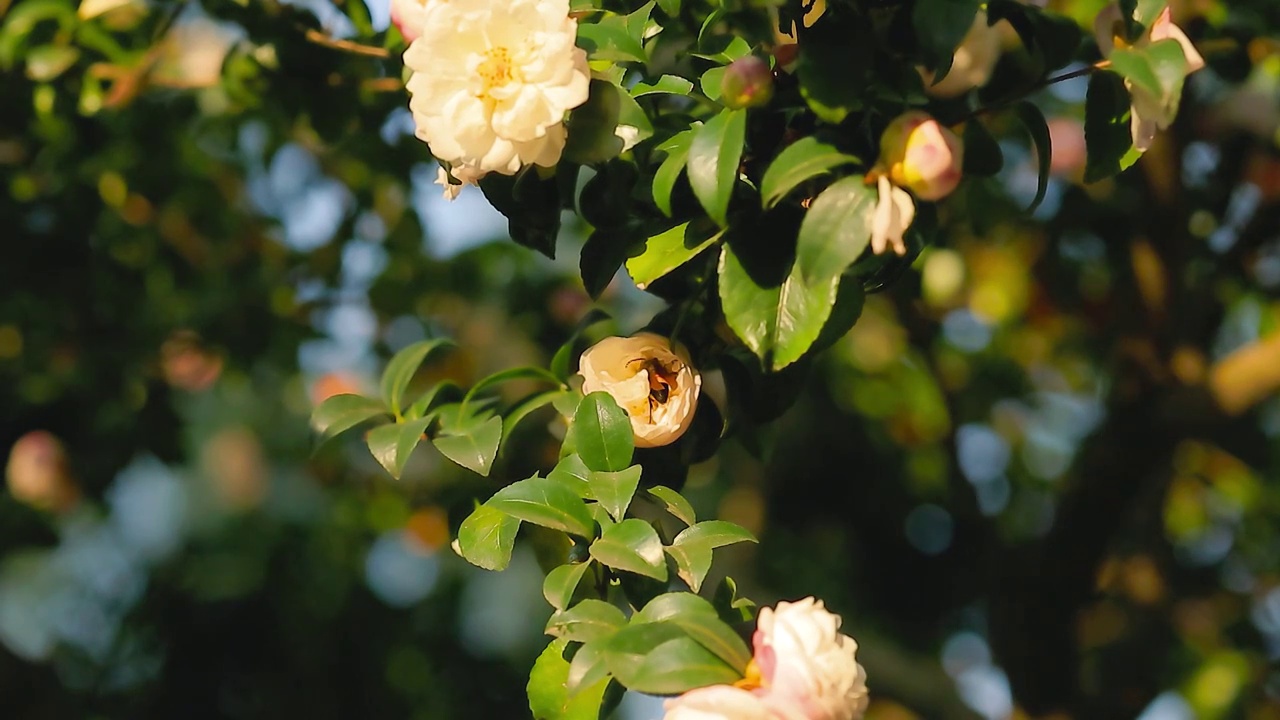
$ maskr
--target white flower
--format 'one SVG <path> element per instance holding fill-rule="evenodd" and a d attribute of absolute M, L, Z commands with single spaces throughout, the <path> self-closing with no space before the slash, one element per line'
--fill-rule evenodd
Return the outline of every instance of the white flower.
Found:
<path fill-rule="evenodd" d="M 794 603 L 780 602 L 774 609 L 764 608 L 760 611 L 753 640 L 755 662 L 759 665 L 763 687 L 771 705 L 779 707 L 795 706 L 805 720 L 855 720 L 863 715 L 869 702 L 865 671 L 856 660 L 857 643 L 854 639 L 839 632 L 842 618 L 827 611 L 822 602 L 811 597 Z"/>
<path fill-rule="evenodd" d="M 777 720 L 778 716 L 774 714 L 766 703 L 756 694 L 748 690 L 728 685 L 714 685 L 693 690 L 664 703 L 664 720 Z"/>
<path fill-rule="evenodd" d="M 455 178 L 468 171 L 477 179 L 487 172 L 513 174 L 528 164 L 550 167 L 557 163 L 566 142 L 565 114 L 588 99 L 589 76 L 585 51 L 575 47 L 577 24 L 569 15 L 569 0 L 431 0 L 424 6 L 421 33 L 404 54 L 405 64 L 414 72 L 407 83 L 417 136 L 428 143 L 434 155 L 451 166 Z"/>
<path fill-rule="evenodd" d="M 580 374 L 584 380 L 582 391 L 587 394 L 598 391 L 608 392 L 629 415 L 637 448 L 665 446 L 678 439 L 689 427 L 695 413 L 702 382 L 701 376 L 689 363 L 689 359 L 682 347 L 673 348 L 668 338 L 651 333 L 639 333 L 629 338 L 615 337 L 606 338 L 584 352 L 580 359 Z"/>
<path fill-rule="evenodd" d="M 954 53 L 950 70 L 940 81 L 934 83 L 934 74 L 922 68 L 918 69 L 925 82 L 925 93 L 931 96 L 942 98 L 953 98 L 987 83 L 1001 54 L 1001 43 L 999 30 L 988 24 L 987 12 L 979 10 L 970 29 Z"/>
<path fill-rule="evenodd" d="M 905 255 L 907 250 L 903 236 L 913 219 L 915 210 L 913 201 L 909 193 L 891 183 L 887 176 L 882 175 L 877 179 L 878 201 L 873 216 L 871 242 L 872 251 L 876 254 L 882 254 L 891 247 L 897 255 Z"/>
<path fill-rule="evenodd" d="M 639 139 L 639 128 L 631 125 L 620 124 L 615 128 L 614 135 L 621 140 L 623 144 L 620 152 L 625 152 L 635 146 Z"/>
<path fill-rule="evenodd" d="M 1149 149 L 1157 132 L 1169 127 L 1177 113 L 1178 102 L 1154 96 L 1147 90 L 1132 83 L 1126 79 L 1124 83 L 1131 96 L 1131 133 L 1134 146 L 1139 152 Z M 1204 67 L 1205 61 L 1182 30 L 1171 21 L 1170 9 L 1166 7 L 1156 18 L 1145 32 L 1129 46 L 1142 49 L 1154 42 L 1173 39 L 1180 45 L 1186 60 L 1186 73 L 1190 74 Z M 1123 47 L 1125 34 L 1123 14 L 1118 4 L 1111 4 L 1098 13 L 1094 23 L 1095 38 L 1104 57 L 1109 58 L 1119 42 Z"/>
<path fill-rule="evenodd" d="M 420 35 L 425 24 L 425 11 L 426 5 L 433 0 L 391 0 L 390 7 L 390 20 L 399 30 L 405 41 L 411 43 Z"/>

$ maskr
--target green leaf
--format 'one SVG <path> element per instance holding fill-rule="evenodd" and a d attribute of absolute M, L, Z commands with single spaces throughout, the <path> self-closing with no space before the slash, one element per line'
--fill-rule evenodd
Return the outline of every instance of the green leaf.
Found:
<path fill-rule="evenodd" d="M 723 78 L 727 70 L 727 66 L 716 66 L 703 73 L 699 80 L 699 87 L 704 95 L 709 99 L 716 102 L 720 102 L 722 93 L 722 88 Z"/>
<path fill-rule="evenodd" d="M 609 673 L 602 648 L 603 643 L 589 643 L 581 645 L 572 659 L 567 677 L 565 681 L 565 686 L 570 696 L 576 695 L 582 689 L 592 687 L 601 680 L 609 677 Z"/>
<path fill-rule="evenodd" d="M 967 176 L 993 176 L 1003 168 L 1003 154 L 998 143 L 985 126 L 978 118 L 973 118 L 965 123 L 963 135 L 964 152 L 962 172 Z"/>
<path fill-rule="evenodd" d="M 678 19 L 681 6 L 681 0 L 658 0 L 658 5 L 669 18 Z"/>
<path fill-rule="evenodd" d="M 386 407 L 380 401 L 353 394 L 339 394 L 328 398 L 315 408 L 311 417 L 311 424 L 314 430 L 320 434 L 323 441 L 331 438 L 363 422 L 387 413 Z"/>
<path fill-rule="evenodd" d="M 483 476 L 487 476 L 498 451 L 503 432 L 503 418 L 494 415 L 476 426 L 468 428 L 465 432 L 442 434 L 432 438 L 433 445 L 443 454 L 454 462 Z"/>
<path fill-rule="evenodd" d="M 591 557 L 604 565 L 615 569 L 634 573 L 662 581 L 668 579 L 662 543 L 654 529 L 642 520 L 631 518 L 605 529 L 601 537 L 592 543 L 589 550 Z"/>
<path fill-rule="evenodd" d="M 399 479 L 407 462 L 413 451 L 422 439 L 425 429 L 431 422 L 430 417 L 401 423 L 384 425 L 370 431 L 365 438 L 371 453 L 393 478 Z"/>
<path fill-rule="evenodd" d="M 647 239 L 644 251 L 639 255 L 626 260 L 626 267 L 637 287 L 642 290 L 654 281 L 666 275 L 684 264 L 715 243 L 723 235 L 723 231 L 715 233 L 704 239 L 698 239 L 706 233 L 696 232 L 690 223 L 683 223 Z"/>
<path fill-rule="evenodd" d="M 672 216 L 671 195 L 681 173 L 685 169 L 690 148 L 694 135 L 694 129 L 681 131 L 657 147 L 658 150 L 667 152 L 667 156 L 654 174 L 652 189 L 655 205 L 668 217 Z"/>
<path fill-rule="evenodd" d="M 570 162 L 585 165 L 605 162 L 621 153 L 624 143 L 616 134 L 620 113 L 619 88 L 607 80 L 594 79 L 590 83 L 588 101 L 572 110 L 568 122 L 568 137 L 562 156 Z M 582 25 L 583 30 L 594 26 Z"/>
<path fill-rule="evenodd" d="M 608 638 L 628 623 L 621 609 L 604 601 L 593 599 L 586 599 L 566 610 L 554 613 L 547 623 L 545 633 L 567 640 L 586 643 Z"/>
<path fill-rule="evenodd" d="M 655 486 L 647 490 L 648 493 L 662 501 L 667 512 L 688 525 L 696 523 L 696 514 L 691 504 L 675 490 L 664 486 Z"/>
<path fill-rule="evenodd" d="M 512 240 L 553 260 L 561 224 L 561 187 L 557 177 L 542 178 L 537 169 L 530 166 L 513 176 L 490 172 L 478 182 L 488 202 L 508 219 L 508 230 Z M 559 177 L 566 177 L 563 171 L 566 167 L 576 174 L 576 165 L 567 162 L 560 165 Z"/>
<path fill-rule="evenodd" d="M 1091 183 L 1115 175 L 1131 166 L 1140 155 L 1133 147 L 1130 126 L 1130 100 L 1122 79 L 1118 75 L 1107 72 L 1097 72 L 1090 77 L 1086 98 L 1085 115 L 1085 131 L 1087 154 L 1085 181 Z"/>
<path fill-rule="evenodd" d="M 1112 69 L 1138 87 L 1156 97 L 1161 97 L 1163 93 L 1160 80 L 1148 60 L 1146 53 L 1142 50 L 1136 50 L 1116 49 L 1111 55 Z"/>
<path fill-rule="evenodd" d="M 639 25 L 639 32 L 636 31 L 638 14 L 643 11 L 645 21 L 653 5 L 649 3 L 638 11 L 629 16 L 609 14 L 602 17 L 595 23 L 583 23 L 578 26 L 578 42 L 593 60 L 608 60 L 616 62 L 647 62 L 647 55 L 642 43 L 643 21 Z"/>
<path fill-rule="evenodd" d="M 877 192 L 866 185 L 863 176 L 850 176 L 837 181 L 820 194 L 807 211 L 799 231 L 795 267 L 806 286 L 821 286 L 839 275 L 863 253 L 870 241 L 871 227 L 877 201 Z"/>
<path fill-rule="evenodd" d="M 728 625 L 720 619 L 716 609 L 706 600 L 692 593 L 674 592 L 659 596 L 648 603 L 633 618 L 631 622 L 669 622 L 677 626 L 740 673 L 744 673 L 752 657 L 752 653 L 740 636 Z"/>
<path fill-rule="evenodd" d="M 606 510 L 612 518 L 618 521 L 622 520 L 638 487 L 642 468 L 636 464 L 621 471 L 613 472 L 602 472 L 594 471 L 590 473 L 589 480 L 592 495 Z"/>
<path fill-rule="evenodd" d="M 1052 149 L 1050 132 L 1043 114 L 1037 106 L 1028 101 L 1022 101 L 1016 107 L 1017 115 L 1027 129 L 1031 136 L 1037 153 L 1038 169 L 1037 192 L 1026 212 L 1031 213 L 1037 209 L 1045 197 L 1051 164 Z"/>
<path fill-rule="evenodd" d="M 801 139 L 790 145 L 775 158 L 766 171 L 760 186 L 762 204 L 766 208 L 772 207 L 794 189 L 807 180 L 826 173 L 837 167 L 860 162 L 858 158 L 840 152 L 834 147 L 811 136 Z"/>
<path fill-rule="evenodd" d="M 692 543 L 691 544 L 667 546 L 665 550 L 675 562 L 677 567 L 677 576 L 687 584 L 694 593 L 699 592 L 704 581 L 711 568 L 713 557 L 713 549 L 706 544 Z"/>
<path fill-rule="evenodd" d="M 435 407 L 438 401 L 455 401 L 461 398 L 463 393 L 457 384 L 450 381 L 445 381 L 429 388 L 403 412 L 403 418 L 408 419 L 416 419 L 427 417 Z"/>
<path fill-rule="evenodd" d="M 737 583 L 730 577 L 726 576 L 721 582 L 714 593 L 712 599 L 712 604 L 716 609 L 719 616 L 728 623 L 735 624 L 751 621 L 755 615 L 754 609 L 757 605 L 749 599 L 738 595 Z"/>
<path fill-rule="evenodd" d="M 404 394 L 418 368 L 435 352 L 441 349 L 453 347 L 452 341 L 445 339 L 434 339 L 414 343 L 397 352 L 388 363 L 382 375 L 380 385 L 382 398 L 386 406 L 390 408 L 393 415 L 400 416 Z"/>
<path fill-rule="evenodd" d="M 644 237 L 632 226 L 616 228 L 597 228 L 589 236 L 580 253 L 580 273 L 584 286 L 590 297 L 597 300 L 611 282 L 624 262 L 643 243 Z"/>
<path fill-rule="evenodd" d="M 630 94 L 636 98 L 654 94 L 672 94 L 686 96 L 693 90 L 693 83 L 682 77 L 674 75 L 662 75 L 657 81 L 651 84 L 642 82 L 638 83 L 630 89 Z"/>
<path fill-rule="evenodd" d="M 567 382 L 570 372 L 570 365 L 573 358 L 575 345 L 584 332 L 591 327 L 610 318 L 609 314 L 597 308 L 592 308 L 577 323 L 573 332 L 568 339 L 557 351 L 550 364 L 550 370 L 553 375 L 562 382 Z"/>
<path fill-rule="evenodd" d="M 951 68 L 954 53 L 972 26 L 976 14 L 984 0 L 917 0 L 913 9 L 912 24 L 915 29 L 925 66 L 933 70 L 939 78 L 945 76 Z"/>
<path fill-rule="evenodd" d="M 719 293 L 726 320 L 735 333 L 773 370 L 779 370 L 800 359 L 818 337 L 836 300 L 840 279 L 838 275 L 816 284 L 805 284 L 795 266 L 780 286 L 760 287 L 745 269 L 730 246 L 726 245 L 722 251 L 719 268 Z"/>
<path fill-rule="evenodd" d="M 599 471 L 620 471 L 630 466 L 634 447 L 633 431 L 628 415 L 607 392 L 594 392 L 584 396 L 575 413 L 573 423 L 578 454 L 589 469 Z"/>
<path fill-rule="evenodd" d="M 507 369 L 483 378 L 467 392 L 462 401 L 464 405 L 469 404 L 473 398 L 483 391 L 498 385 L 515 380 L 539 380 L 555 386 L 562 386 L 561 381 L 549 371 L 540 367 L 532 366 L 526 366 Z"/>
<path fill-rule="evenodd" d="M 515 405 L 503 418 L 502 437 L 509 437 L 518 424 L 534 412 L 548 405 L 552 405 L 563 396 L 573 394 L 568 390 L 549 390 L 530 395 Z"/>
<path fill-rule="evenodd" d="M 713 548 L 744 542 L 757 542 L 755 536 L 743 527 L 731 522 L 720 520 L 707 520 L 690 526 L 677 535 L 673 543 L 675 545 L 691 543 L 704 543 Z"/>
<path fill-rule="evenodd" d="M 555 467 L 548 474 L 548 478 L 564 484 L 584 498 L 592 498 L 589 477 L 591 473 L 578 454 L 570 454 L 561 459 Z"/>
<path fill-rule="evenodd" d="M 72 67 L 80 57 L 80 51 L 77 47 L 57 45 L 47 45 L 31 50 L 26 56 L 26 71 L 27 77 L 36 82 L 47 82 L 52 81 Z"/>
<path fill-rule="evenodd" d="M 694 193 L 711 218 L 722 227 L 727 224 L 727 211 L 736 181 L 745 138 L 746 110 L 724 110 L 697 130 L 690 147 L 687 164 L 690 183 Z"/>
<path fill-rule="evenodd" d="M 479 505 L 461 524 L 454 546 L 457 553 L 469 562 L 486 570 L 501 571 L 509 565 L 516 535 L 521 521 L 489 505 Z"/>
<path fill-rule="evenodd" d="M 593 537 L 594 524 L 582 499 L 562 483 L 552 479 L 535 476 L 508 486 L 498 491 L 486 504 L 521 520 L 587 538 Z"/>
<path fill-rule="evenodd" d="M 802 96 L 809 107 L 822 121 L 838 125 L 852 112 L 861 108 L 869 77 L 870 49 L 874 40 L 863 27 L 843 25 L 828 27 L 829 21 L 817 25 L 806 33 L 806 42 L 800 44 L 799 62 L 796 71 Z M 845 31 L 854 31 L 849 35 L 844 35 Z"/>
<path fill-rule="evenodd" d="M 561 565 L 550 571 L 544 580 L 543 593 L 549 604 L 558 611 L 562 611 L 566 609 L 582 577 L 590 565 L 590 560 L 583 562 Z"/>
<path fill-rule="evenodd" d="M 597 720 L 600 715 L 603 698 L 609 679 L 603 676 L 581 692 L 570 694 L 567 685 L 570 672 L 570 663 L 563 658 L 568 641 L 562 638 L 552 641 L 540 655 L 532 668 L 527 688 L 530 709 L 534 720 Z"/>
<path fill-rule="evenodd" d="M 741 679 L 741 675 L 674 624 L 664 622 L 629 625 L 616 633 L 605 644 L 603 650 L 607 666 L 616 679 L 629 689 L 638 692 L 661 695 L 676 695 L 695 688 L 719 684 L 731 684 Z"/>

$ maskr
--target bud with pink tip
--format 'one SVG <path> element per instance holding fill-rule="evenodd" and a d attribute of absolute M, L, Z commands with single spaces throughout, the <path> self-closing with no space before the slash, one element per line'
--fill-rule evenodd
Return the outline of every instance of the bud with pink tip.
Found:
<path fill-rule="evenodd" d="M 963 143 L 953 132 L 939 124 L 936 119 L 922 111 L 908 111 L 893 121 L 882 135 L 879 167 L 895 185 L 908 189 L 919 199 L 931 201 L 939 200 L 954 191 L 962 177 Z"/>
<path fill-rule="evenodd" d="M 70 509 L 78 502 L 80 492 L 71 474 L 69 460 L 63 444 L 57 437 L 46 431 L 32 431 L 20 437 L 11 449 L 6 469 L 6 478 L 9 491 L 15 499 L 35 508 L 59 513 Z"/>
<path fill-rule="evenodd" d="M 765 106 L 773 96 L 774 85 L 772 70 L 765 59 L 750 55 L 735 60 L 726 67 L 721 86 L 722 101 L 729 109 L 738 109 Z"/>

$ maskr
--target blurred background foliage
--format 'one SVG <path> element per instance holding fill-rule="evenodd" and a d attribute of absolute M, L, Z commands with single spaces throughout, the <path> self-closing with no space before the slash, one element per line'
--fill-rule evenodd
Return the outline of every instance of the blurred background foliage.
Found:
<path fill-rule="evenodd" d="M 0 447 L 6 448 L 8 492 L 0 494 L 0 715 L 6 718 L 136 717 L 527 718 L 523 681 L 545 638 L 537 554 L 522 544 L 509 571 L 492 575 L 463 564 L 447 547 L 452 530 L 495 482 L 474 477 L 422 446 L 400 482 L 391 481 L 355 437 L 316 450 L 306 419 L 315 402 L 336 393 L 368 389 L 388 354 L 425 336 L 454 336 L 462 349 L 421 379 L 465 382 L 516 364 L 545 363 L 592 305 L 577 276 L 577 250 L 589 229 L 569 223 L 555 262 L 506 242 L 506 224 L 474 189 L 445 204 L 426 147 L 413 138 L 397 62 L 373 47 L 341 48 L 343 37 L 396 41 L 383 0 L 281 4 L 273 0 L 0 0 Z M 692 469 L 685 490 L 698 507 L 757 532 L 761 545 L 731 547 L 714 574 L 732 573 L 760 603 L 812 594 L 826 599 L 861 643 L 877 719 L 1030 717 L 1060 706 L 1077 718 L 1280 718 L 1280 403 L 1226 412 L 1205 384 L 1217 361 L 1280 330 L 1280 6 L 1272 0 L 1174 0 L 1174 14 L 1194 39 L 1215 38 L 1209 69 L 1190 78 L 1181 120 L 1129 174 L 1083 186 L 1082 80 L 1056 84 L 1035 96 L 1050 118 L 1055 152 L 1047 201 L 1030 218 L 1020 213 L 1036 190 L 1035 156 L 1016 124 L 991 126 L 1005 153 L 1005 169 L 940 208 L 945 233 L 893 285 L 869 298 L 861 322 L 830 351 L 779 379 L 801 397 L 771 429 Z M 554 463 L 561 427 L 527 424 L 495 477 L 510 480 Z M 620 277 L 602 297 L 615 333 L 627 334 L 664 306 Z M 1048 6 L 1089 27 L 1102 2 L 1054 0 Z M 633 720 L 658 717 L 656 701 L 632 696 L 618 713 Z M 1012 31 L 1004 64 L 1020 62 Z"/>

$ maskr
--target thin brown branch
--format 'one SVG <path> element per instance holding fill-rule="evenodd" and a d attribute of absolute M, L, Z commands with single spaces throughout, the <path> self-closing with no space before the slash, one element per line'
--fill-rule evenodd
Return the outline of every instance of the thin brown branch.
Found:
<path fill-rule="evenodd" d="M 315 29 L 309 28 L 305 32 L 305 37 L 309 42 L 343 52 L 369 57 L 384 58 L 390 57 L 389 51 L 384 48 L 362 44 L 350 41 L 333 38 Z"/>

